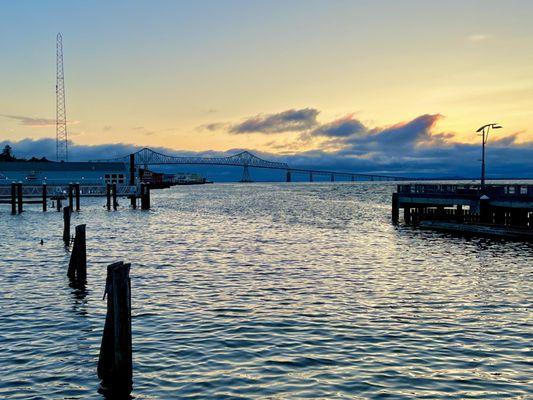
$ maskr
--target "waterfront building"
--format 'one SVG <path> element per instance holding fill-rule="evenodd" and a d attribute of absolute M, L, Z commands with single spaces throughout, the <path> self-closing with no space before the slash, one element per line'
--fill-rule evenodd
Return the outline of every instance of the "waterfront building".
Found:
<path fill-rule="evenodd" d="M 128 185 L 129 172 L 126 165 L 120 162 L 24 162 L 14 161 L 12 162 L 0 162 L 0 185 L 8 185 L 14 182 L 21 182 L 25 185 L 46 183 L 49 184 L 63 184 L 76 183 L 92 185 L 111 183 L 115 183 L 118 185 Z"/>

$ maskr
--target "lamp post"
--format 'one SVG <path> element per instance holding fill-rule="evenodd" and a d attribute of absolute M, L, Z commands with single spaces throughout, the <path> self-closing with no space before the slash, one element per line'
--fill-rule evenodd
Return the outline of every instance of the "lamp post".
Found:
<path fill-rule="evenodd" d="M 485 184 L 485 146 L 487 142 L 489 133 L 491 129 L 499 129 L 503 127 L 501 126 L 496 123 L 490 123 L 492 124 L 487 124 L 479 128 L 476 132 L 476 133 L 480 133 L 482 137 L 482 155 L 481 178 L 481 185 L 482 189 L 484 188 Z"/>

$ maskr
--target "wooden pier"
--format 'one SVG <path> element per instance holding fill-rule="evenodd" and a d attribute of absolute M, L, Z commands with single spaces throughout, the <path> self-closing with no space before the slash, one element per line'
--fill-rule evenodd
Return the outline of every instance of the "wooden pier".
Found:
<path fill-rule="evenodd" d="M 478 185 L 467 184 L 463 185 L 433 184 L 412 184 L 408 185 L 398 185 L 397 192 L 392 195 L 392 219 L 394 223 L 398 223 L 400 218 L 400 209 L 403 209 L 403 222 L 425 228 L 494 236 L 519 238 L 527 240 L 533 239 L 533 185 L 522 184 Z"/>
<path fill-rule="evenodd" d="M 84 185 L 76 183 L 57 185 L 58 184 L 24 185 L 21 182 L 8 185 L 0 185 L 0 204 L 7 204 L 11 205 L 11 214 L 21 214 L 24 210 L 24 204 L 38 204 L 42 205 L 42 211 L 46 212 L 48 208 L 48 201 L 54 201 L 57 211 L 61 211 L 63 201 L 67 201 L 71 211 L 81 211 L 81 197 L 106 197 L 107 201 L 106 204 L 107 210 L 116 210 L 118 206 L 117 197 L 126 197 L 131 199 L 132 208 L 136 208 L 137 203 L 137 199 L 141 199 L 142 209 L 150 209 L 150 190 L 142 184 L 140 185 L 118 185 L 115 183 L 109 183 L 101 185 Z"/>

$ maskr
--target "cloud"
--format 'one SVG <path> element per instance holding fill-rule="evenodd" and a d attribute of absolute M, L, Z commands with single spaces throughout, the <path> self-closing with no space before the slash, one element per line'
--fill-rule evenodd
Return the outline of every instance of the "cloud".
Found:
<path fill-rule="evenodd" d="M 491 37 L 492 39 L 492 35 L 486 34 L 473 34 L 467 37 L 468 41 L 475 43 L 482 42 L 490 39 Z"/>
<path fill-rule="evenodd" d="M 453 132 L 438 132 L 437 124 L 444 117 L 439 114 L 423 114 L 411 120 L 383 127 L 368 127 L 350 115 L 334 121 L 312 128 L 307 132 L 316 132 L 314 137 L 325 139 L 320 148 L 298 153 L 298 147 L 288 139 L 283 143 L 273 141 L 267 145 L 278 154 L 257 152 L 253 148 L 249 150 L 265 159 L 276 161 L 285 162 L 294 167 L 336 170 L 364 173 L 387 174 L 400 176 L 453 177 L 476 178 L 480 172 L 480 144 L 457 143 Z M 499 138 L 491 138 L 487 150 L 487 175 L 494 177 L 526 177 L 533 178 L 533 141 L 519 142 L 521 132 L 515 132 Z M 69 160 L 103 159 L 124 156 L 138 150 L 141 146 L 122 143 L 88 146 L 69 142 Z M 11 145 L 16 156 L 27 158 L 34 156 L 55 159 L 55 138 L 34 140 L 8 141 L 0 142 L 0 148 L 7 144 Z M 234 149 L 223 152 L 210 150 L 201 152 L 182 151 L 162 147 L 153 149 L 165 154 L 180 156 L 198 156 L 209 157 L 231 155 L 246 149 Z M 209 173 L 213 180 L 223 176 L 221 168 L 210 167 Z M 198 167 L 198 171 L 207 171 L 207 167 Z M 279 154 L 283 150 L 287 151 L 283 154 Z"/>
<path fill-rule="evenodd" d="M 274 133 L 305 131 L 318 125 L 317 118 L 319 111 L 312 108 L 307 108 L 303 109 L 293 109 L 273 114 L 260 114 L 247 119 L 240 123 L 231 126 L 229 132 L 234 134 L 255 133 L 261 133 L 265 134 Z"/>
<path fill-rule="evenodd" d="M 54 119 L 42 118 L 38 118 L 23 116 L 11 115 L 1 114 L 1 116 L 7 118 L 18 121 L 22 125 L 26 126 L 39 127 L 47 127 L 56 125 L 56 120 Z"/>
<path fill-rule="evenodd" d="M 347 137 L 352 135 L 356 135 L 362 133 L 366 131 L 365 127 L 360 121 L 353 118 L 353 115 L 348 115 L 348 116 L 341 118 L 329 123 L 324 124 L 313 130 L 310 134 L 313 136 L 342 137 Z"/>
<path fill-rule="evenodd" d="M 197 130 L 202 131 L 206 130 L 209 131 L 217 131 L 226 130 L 230 128 L 232 124 L 221 122 L 214 122 L 216 123 L 212 123 L 201 125 L 197 128 Z"/>
<path fill-rule="evenodd" d="M 44 118 L 39 118 L 24 116 L 0 114 L 0 116 L 14 120 L 19 121 L 20 125 L 35 127 L 47 127 L 56 126 L 56 119 Z M 67 125 L 73 125 L 79 123 L 79 121 L 67 121 Z"/>
<path fill-rule="evenodd" d="M 103 127 L 103 131 L 110 131 L 112 130 L 112 126 L 108 125 L 106 125 Z"/>

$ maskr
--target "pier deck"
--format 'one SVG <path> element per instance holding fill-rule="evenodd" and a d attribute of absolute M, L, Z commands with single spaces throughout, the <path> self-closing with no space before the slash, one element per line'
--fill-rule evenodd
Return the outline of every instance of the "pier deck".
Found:
<path fill-rule="evenodd" d="M 432 223 L 426 221 L 437 221 L 446 222 L 445 227 L 452 228 L 457 231 L 462 230 L 467 232 L 483 234 L 483 232 L 503 236 L 504 230 L 513 230 L 513 236 L 520 236 L 519 232 L 525 232 L 522 236 L 526 238 L 532 236 L 528 233 L 533 230 L 533 185 L 522 184 L 475 185 L 471 184 L 406 184 L 397 186 L 397 192 L 393 194 L 392 214 L 394 223 L 399 221 L 399 209 L 403 209 L 404 222 L 408 224 L 421 225 L 427 228 L 438 228 L 441 224 Z"/>

